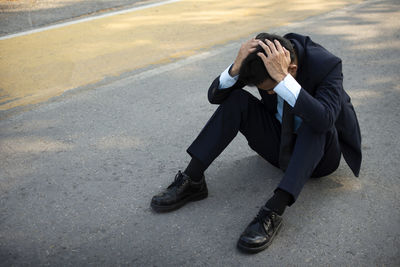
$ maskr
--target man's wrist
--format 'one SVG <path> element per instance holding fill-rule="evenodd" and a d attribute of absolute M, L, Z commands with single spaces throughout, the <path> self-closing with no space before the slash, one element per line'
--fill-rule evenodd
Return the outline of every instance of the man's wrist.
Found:
<path fill-rule="evenodd" d="M 236 82 L 238 78 L 238 76 L 231 76 L 229 72 L 229 71 L 232 67 L 233 64 L 232 64 L 224 70 L 221 74 L 219 78 L 220 83 L 218 88 L 221 89 L 229 88 L 229 87 L 233 86 Z"/>
<path fill-rule="evenodd" d="M 274 89 L 274 91 L 288 103 L 293 107 L 294 107 L 301 89 L 301 85 L 289 74 L 285 77 L 285 79 L 278 83 L 278 84 Z"/>
<path fill-rule="evenodd" d="M 282 74 L 278 75 L 277 79 L 276 80 L 277 83 L 280 83 L 282 81 L 287 77 L 288 73 L 284 74 Z"/>
<path fill-rule="evenodd" d="M 237 68 L 235 63 L 234 63 L 229 70 L 229 72 L 228 72 L 231 77 L 234 77 L 238 75 L 239 73 L 239 69 Z"/>

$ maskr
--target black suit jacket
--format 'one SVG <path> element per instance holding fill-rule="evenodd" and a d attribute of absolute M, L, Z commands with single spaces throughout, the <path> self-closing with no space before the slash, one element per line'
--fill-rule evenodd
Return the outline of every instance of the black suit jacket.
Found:
<path fill-rule="evenodd" d="M 298 69 L 296 79 L 302 87 L 293 110 L 296 115 L 302 118 L 303 122 L 311 127 L 314 131 L 323 133 L 328 131 L 332 127 L 336 127 L 338 134 L 341 151 L 348 165 L 351 169 L 356 177 L 359 175 L 362 157 L 361 150 L 361 136 L 358 121 L 350 98 L 343 88 L 343 83 L 342 64 L 341 59 L 335 56 L 318 44 L 312 41 L 309 37 L 293 33 L 283 36 L 292 42 L 295 48 L 298 59 Z M 217 77 L 210 86 L 208 93 L 208 98 L 211 104 L 220 104 L 233 90 L 242 88 L 246 85 L 240 81 L 236 82 L 232 87 L 222 90 L 218 90 L 219 82 L 219 77 Z M 276 114 L 277 97 L 276 94 L 270 95 L 263 90 L 259 90 L 261 97 L 269 112 Z"/>

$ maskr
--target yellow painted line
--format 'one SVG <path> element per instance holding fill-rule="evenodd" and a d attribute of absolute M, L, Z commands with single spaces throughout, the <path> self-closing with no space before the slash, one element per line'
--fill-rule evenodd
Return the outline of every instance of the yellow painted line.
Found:
<path fill-rule="evenodd" d="M 67 90 L 98 82 L 109 76 L 118 76 L 125 72 L 145 67 L 151 64 L 165 63 L 194 54 L 200 50 L 241 38 L 258 31 L 267 31 L 271 28 L 302 20 L 307 17 L 323 13 L 353 3 L 357 3 L 361 0 L 268 0 L 223 0 L 219 1 L 207 0 L 183 0 L 166 5 L 158 6 L 65 26 L 3 40 L 0 40 L 0 110 L 7 110 L 15 107 L 38 103 L 59 95 Z"/>

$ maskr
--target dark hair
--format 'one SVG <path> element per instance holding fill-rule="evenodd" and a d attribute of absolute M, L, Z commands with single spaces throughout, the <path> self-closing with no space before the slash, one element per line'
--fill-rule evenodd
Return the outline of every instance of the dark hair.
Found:
<path fill-rule="evenodd" d="M 254 86 L 260 84 L 268 79 L 272 79 L 267 71 L 261 58 L 256 54 L 259 52 L 266 54 L 263 48 L 259 44 L 256 48 L 256 50 L 247 56 L 242 63 L 239 73 L 239 80 L 243 82 L 247 85 Z M 290 52 L 291 62 L 294 62 L 295 54 L 293 46 L 289 40 L 280 36 L 275 34 L 263 33 L 259 33 L 255 38 L 260 40 L 265 43 L 265 38 L 271 41 L 278 40 L 282 46 L 286 48 Z"/>

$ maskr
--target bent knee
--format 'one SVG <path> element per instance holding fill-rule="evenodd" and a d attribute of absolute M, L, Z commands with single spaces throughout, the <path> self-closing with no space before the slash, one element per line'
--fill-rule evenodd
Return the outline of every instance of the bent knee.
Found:
<path fill-rule="evenodd" d="M 221 104 L 235 104 L 239 106 L 240 106 L 240 103 L 246 103 L 248 102 L 248 98 L 250 93 L 242 89 L 239 89 L 232 91 L 230 94 Z"/>

